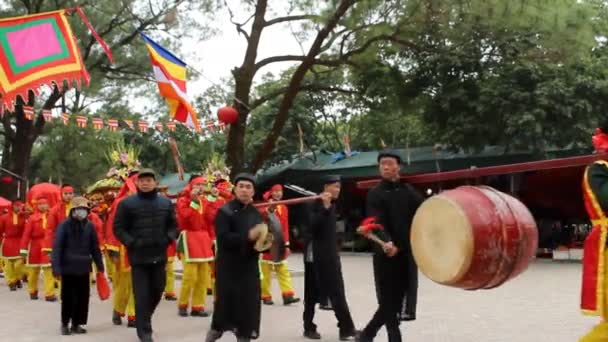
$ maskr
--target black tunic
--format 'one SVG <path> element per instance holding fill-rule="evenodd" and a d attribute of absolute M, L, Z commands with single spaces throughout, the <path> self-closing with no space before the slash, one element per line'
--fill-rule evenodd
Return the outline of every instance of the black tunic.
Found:
<path fill-rule="evenodd" d="M 248 234 L 250 229 L 263 221 L 262 216 L 256 208 L 250 205 L 244 205 L 236 199 L 221 207 L 215 219 L 217 244 L 216 267 L 216 285 L 217 297 L 214 310 L 211 328 L 219 332 L 234 331 L 237 337 L 255 339 L 259 336 L 261 308 L 260 303 L 260 292 L 259 253 L 254 250 L 254 242 L 249 241 Z"/>
<path fill-rule="evenodd" d="M 338 322 L 340 333 L 346 335 L 353 334 L 355 329 L 346 299 L 344 283 L 337 243 L 336 218 L 335 204 L 328 209 L 324 207 L 320 200 L 311 205 L 308 227 L 305 238 L 306 242 L 306 251 L 312 245 L 312 267 L 308 267 L 312 274 L 305 275 L 305 277 L 312 278 L 317 282 L 308 282 L 306 286 L 315 286 L 314 298 L 305 298 L 304 326 L 305 330 L 313 330 L 317 327 L 312 321 L 314 317 L 314 304 L 327 296 L 330 300 Z M 309 289 L 305 289 L 305 293 L 313 293 Z"/>
<path fill-rule="evenodd" d="M 363 332 L 365 337 L 373 338 L 382 325 L 386 325 L 390 341 L 402 341 L 398 327 L 398 318 L 405 296 L 407 296 L 407 313 L 415 317 L 418 281 L 417 276 L 417 268 L 412 254 L 410 240 L 410 228 L 414 214 L 424 199 L 411 185 L 395 182 L 383 181 L 369 192 L 367 198 L 367 216 L 374 216 L 385 229 L 377 234 L 382 240 L 392 241 L 399 251 L 395 257 L 388 257 L 380 247 L 374 244 L 375 252 L 373 260 L 375 284 L 379 308 L 370 322 Z"/>

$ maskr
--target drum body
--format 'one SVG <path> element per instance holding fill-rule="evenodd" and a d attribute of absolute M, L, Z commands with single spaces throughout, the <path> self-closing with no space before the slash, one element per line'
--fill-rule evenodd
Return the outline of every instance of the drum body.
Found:
<path fill-rule="evenodd" d="M 489 187 L 463 186 L 431 197 L 420 206 L 414 217 L 411 230 L 411 241 L 413 254 L 422 273 L 433 281 L 445 285 L 470 290 L 494 288 L 519 275 L 526 269 L 535 256 L 538 243 L 538 233 L 534 218 L 527 208 L 518 199 Z"/>
<path fill-rule="evenodd" d="M 282 228 L 280 221 L 277 216 L 273 213 L 269 213 L 267 217 L 267 223 L 269 230 L 269 234 L 273 235 L 273 242 L 269 252 L 271 256 L 273 262 L 280 262 L 285 259 L 285 255 L 286 251 Z"/>

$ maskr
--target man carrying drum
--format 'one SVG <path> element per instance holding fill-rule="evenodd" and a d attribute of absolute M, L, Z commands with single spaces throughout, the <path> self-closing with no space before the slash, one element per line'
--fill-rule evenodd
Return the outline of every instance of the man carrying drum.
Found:
<path fill-rule="evenodd" d="M 367 198 L 367 218 L 364 223 L 382 228 L 375 231 L 375 235 L 385 242 L 381 245 L 376 245 L 373 263 L 376 292 L 379 305 L 377 310 L 373 317 L 358 337 L 358 342 L 372 342 L 380 328 L 385 324 L 388 334 L 388 342 L 402 342 L 399 324 L 402 305 L 406 297 L 406 320 L 414 320 L 416 313 L 416 305 L 418 281 L 417 275 L 418 271 L 412 252 L 410 241 L 410 228 L 414 215 L 424 199 L 411 185 L 400 183 L 399 178 L 401 163 L 401 157 L 398 151 L 391 149 L 385 149 L 378 154 L 379 170 L 382 180 L 378 185 L 369 191 Z"/>

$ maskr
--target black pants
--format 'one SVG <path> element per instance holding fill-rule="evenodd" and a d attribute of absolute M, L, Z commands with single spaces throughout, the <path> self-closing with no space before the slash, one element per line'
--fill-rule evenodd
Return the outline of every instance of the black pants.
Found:
<path fill-rule="evenodd" d="M 404 271 L 404 265 L 408 264 L 405 257 L 401 255 L 391 258 L 389 258 L 383 255 L 375 255 L 373 261 L 376 292 L 378 303 L 378 308 L 370 321 L 364 329 L 362 334 L 365 339 L 373 340 L 382 326 L 386 326 L 388 337 L 388 342 L 401 342 L 402 338 L 401 333 L 399 328 L 400 322 L 399 318 L 408 285 L 407 273 L 407 266 Z"/>
<path fill-rule="evenodd" d="M 61 320 L 63 325 L 66 326 L 71 322 L 73 326 L 80 325 L 86 325 L 88 320 L 89 303 L 90 291 L 89 274 L 82 275 L 62 275 L 61 298 Z"/>
<path fill-rule="evenodd" d="M 162 297 L 166 283 L 166 262 L 159 262 L 159 263 L 143 265 L 132 265 L 132 280 L 135 305 L 136 326 L 138 338 L 142 338 L 151 335 L 153 331 L 151 323 L 152 316 Z"/>
<path fill-rule="evenodd" d="M 418 269 L 413 256 L 407 257 L 407 279 L 405 296 L 403 305 L 402 306 L 402 315 L 412 316 L 415 317 L 417 310 L 417 304 L 418 282 Z"/>
<path fill-rule="evenodd" d="M 337 280 L 342 282 L 342 284 L 326 284 L 322 276 L 318 274 L 314 263 L 305 262 L 305 278 L 304 309 L 303 318 L 305 331 L 316 331 L 317 327 L 314 323 L 315 306 L 323 296 L 327 296 L 332 304 L 334 313 L 338 322 L 338 326 L 341 334 L 349 334 L 355 331 L 354 324 L 345 298 L 343 282 L 341 275 L 341 270 L 335 270 L 338 275 Z M 321 292 L 321 287 L 325 288 Z"/>

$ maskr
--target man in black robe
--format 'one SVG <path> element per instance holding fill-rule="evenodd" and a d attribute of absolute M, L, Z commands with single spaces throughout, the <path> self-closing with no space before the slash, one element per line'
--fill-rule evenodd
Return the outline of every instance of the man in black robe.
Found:
<path fill-rule="evenodd" d="M 374 274 L 378 308 L 373 317 L 358 337 L 359 342 L 369 342 L 373 340 L 382 326 L 386 326 L 389 342 L 402 342 L 399 326 L 402 306 L 406 298 L 405 312 L 407 320 L 415 320 L 418 282 L 418 273 L 417 266 L 413 257 L 409 238 L 411 222 L 416 211 L 424 199 L 411 185 L 400 183 L 399 178 L 401 163 L 400 155 L 397 150 L 387 149 L 381 152 L 378 157 L 379 169 L 382 180 L 380 184 L 369 191 L 367 198 L 367 216 L 383 227 L 377 234 L 385 243 L 382 248 L 376 244 L 373 260 Z"/>
<path fill-rule="evenodd" d="M 339 197 L 341 186 L 340 176 L 328 176 L 323 179 L 324 187 L 321 200 L 314 203 L 311 208 L 307 232 L 305 254 L 305 293 L 303 318 L 304 322 L 304 336 L 310 339 L 320 339 L 321 337 L 314 322 L 315 306 L 323 297 L 327 297 L 332 304 L 334 313 L 338 321 L 340 341 L 354 340 L 357 333 L 346 300 L 344 282 L 342 275 L 341 264 L 337 246 L 336 215 L 335 200 Z"/>
<path fill-rule="evenodd" d="M 237 342 L 245 342 L 259 338 L 261 309 L 260 296 L 259 252 L 254 249 L 255 242 L 259 236 L 259 232 L 251 228 L 263 222 L 262 214 L 252 205 L 255 188 L 255 180 L 253 175 L 244 173 L 236 176 L 234 190 L 235 198 L 220 208 L 215 219 L 217 246 L 217 252 L 215 261 L 216 269 L 216 284 L 217 298 L 215 303 L 211 326 L 206 338 L 205 342 L 214 342 L 220 338 L 225 331 L 233 331 L 237 337 Z"/>

